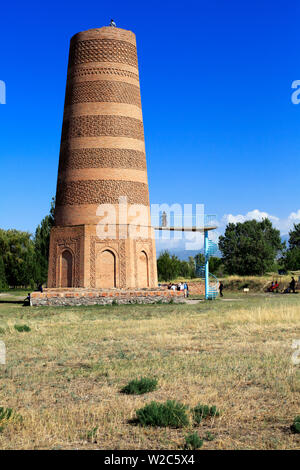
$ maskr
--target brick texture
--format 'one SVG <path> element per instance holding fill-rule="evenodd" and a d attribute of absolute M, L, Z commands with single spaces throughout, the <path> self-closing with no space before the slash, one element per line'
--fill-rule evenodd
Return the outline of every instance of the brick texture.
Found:
<path fill-rule="evenodd" d="M 155 242 L 149 216 L 149 193 L 147 179 L 144 138 L 135 36 L 132 32 L 116 28 L 105 27 L 77 33 L 71 40 L 63 126 L 62 130 L 56 198 L 55 225 L 51 231 L 50 244 L 48 286 L 52 288 L 122 288 L 151 288 L 157 286 Z M 96 229 L 101 219 L 97 212 L 100 204 L 118 204 L 120 196 L 126 196 L 129 214 L 133 204 L 138 206 L 141 214 L 140 222 L 120 222 L 121 216 L 116 218 L 115 238 L 105 235 L 105 231 Z M 130 223 L 134 226 L 137 236 L 131 237 Z M 66 299 L 73 295 L 66 293 Z"/>
<path fill-rule="evenodd" d="M 125 41 L 110 39 L 91 39 L 93 40 L 78 41 L 73 44 L 70 49 L 69 62 L 69 66 L 92 62 L 118 62 L 123 63 L 137 67 L 137 55 L 135 46 Z"/>
<path fill-rule="evenodd" d="M 101 148 L 98 149 L 92 148 L 86 149 L 67 149 L 64 151 L 63 158 L 60 158 L 60 167 L 59 172 L 68 169 L 95 168 L 120 168 L 144 170 L 146 169 L 146 161 L 144 152 L 128 149 L 123 149 Z"/>
<path fill-rule="evenodd" d="M 64 121 L 62 132 L 62 141 L 72 138 L 81 137 L 117 136 L 128 137 L 140 140 L 144 140 L 143 123 L 136 119 L 125 116 L 115 116 L 105 115 L 89 116 L 85 115 L 83 116 L 77 116 Z"/>
<path fill-rule="evenodd" d="M 91 81 L 81 82 L 77 84 L 71 84 L 66 91 L 65 106 L 71 105 L 76 103 L 95 102 L 111 102 L 132 104 L 141 107 L 140 89 L 135 85 L 119 81 L 106 81 L 100 80 L 98 81 Z"/>

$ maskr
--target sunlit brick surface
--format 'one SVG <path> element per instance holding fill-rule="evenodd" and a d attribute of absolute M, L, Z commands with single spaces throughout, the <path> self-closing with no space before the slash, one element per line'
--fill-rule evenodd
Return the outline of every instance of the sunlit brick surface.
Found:
<path fill-rule="evenodd" d="M 157 277 L 154 232 L 151 226 L 143 126 L 135 35 L 131 32 L 117 28 L 105 27 L 77 33 L 71 40 L 67 82 L 56 197 L 55 226 L 52 230 L 50 240 L 48 286 L 52 288 L 84 288 L 101 289 L 154 288 L 157 284 Z M 114 227 L 112 221 L 104 223 L 98 212 L 99 204 L 111 204 L 117 211 Z M 119 196 L 127 198 L 126 221 L 118 214 Z M 97 231 L 98 222 L 108 231 Z M 137 229 L 133 238 L 129 223 Z"/>

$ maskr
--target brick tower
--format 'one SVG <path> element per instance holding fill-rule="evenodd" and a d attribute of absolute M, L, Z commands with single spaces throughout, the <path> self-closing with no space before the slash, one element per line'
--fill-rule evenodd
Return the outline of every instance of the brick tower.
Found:
<path fill-rule="evenodd" d="M 60 154 L 56 196 L 55 225 L 51 231 L 48 280 L 48 288 L 66 287 L 103 288 L 139 288 L 156 287 L 157 281 L 156 257 L 154 234 L 151 224 L 143 126 L 135 35 L 129 31 L 112 27 L 104 27 L 78 33 L 71 39 Z"/>

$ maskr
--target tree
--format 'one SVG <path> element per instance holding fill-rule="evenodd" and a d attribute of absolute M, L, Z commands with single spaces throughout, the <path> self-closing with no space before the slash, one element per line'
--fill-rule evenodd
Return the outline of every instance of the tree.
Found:
<path fill-rule="evenodd" d="M 194 257 L 190 256 L 188 261 L 189 265 L 190 276 L 192 279 L 196 277 L 196 268 L 195 261 Z"/>
<path fill-rule="evenodd" d="M 180 261 L 180 269 L 179 274 L 180 276 L 185 278 L 189 278 L 191 273 L 190 272 L 190 266 L 188 262 L 189 261 Z"/>
<path fill-rule="evenodd" d="M 294 248 L 286 250 L 282 259 L 282 260 L 285 270 L 300 270 L 300 248 L 298 247 L 294 247 Z"/>
<path fill-rule="evenodd" d="M 296 248 L 300 248 L 300 223 L 296 224 L 294 224 L 294 228 L 289 233 L 289 248 L 291 249 Z"/>
<path fill-rule="evenodd" d="M 194 258 L 196 266 L 203 266 L 205 263 L 205 257 L 203 253 L 198 253 Z"/>
<path fill-rule="evenodd" d="M 289 245 L 288 249 L 284 253 L 282 259 L 280 260 L 283 264 L 286 270 L 296 270 L 300 269 L 300 223 L 298 224 L 294 224 L 294 228 L 289 233 Z"/>
<path fill-rule="evenodd" d="M 6 277 L 5 271 L 5 267 L 3 259 L 3 256 L 0 256 L 0 288 L 3 289 L 7 288 L 8 287 Z"/>
<path fill-rule="evenodd" d="M 212 256 L 212 257 L 209 258 L 209 271 L 213 274 L 217 274 L 221 267 L 223 263 L 223 262 L 222 258 Z"/>
<path fill-rule="evenodd" d="M 35 263 L 34 252 L 34 245 L 30 233 L 16 230 L 4 230 L 0 229 L 0 257 L 2 258 L 4 266 L 6 280 L 9 286 L 17 287 L 18 286 L 34 286 L 34 267 Z"/>
<path fill-rule="evenodd" d="M 275 259 L 280 251 L 282 251 L 283 247 L 280 236 L 279 230 L 275 229 L 269 219 L 264 219 L 261 221 L 252 220 L 237 224 L 231 223 L 227 225 L 224 236 L 220 236 L 219 241 L 219 248 L 223 256 L 223 263 L 228 274 L 248 275 L 262 275 L 273 267 Z"/>
<path fill-rule="evenodd" d="M 54 224 L 55 199 L 52 197 L 50 212 L 41 222 L 38 226 L 36 230 L 34 239 L 35 257 L 35 277 L 37 284 L 46 282 L 48 273 L 49 244 L 50 242 L 50 231 Z"/>
<path fill-rule="evenodd" d="M 158 277 L 160 281 L 169 281 L 178 277 L 180 271 L 181 263 L 179 259 L 174 255 L 171 256 L 167 250 L 162 252 L 157 260 Z"/>

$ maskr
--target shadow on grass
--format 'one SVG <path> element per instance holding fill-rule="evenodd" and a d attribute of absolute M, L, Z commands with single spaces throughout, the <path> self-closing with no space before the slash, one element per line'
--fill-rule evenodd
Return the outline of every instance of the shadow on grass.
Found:
<path fill-rule="evenodd" d="M 13 300 L 0 300 L 0 304 L 19 304 L 19 305 L 21 304 L 25 306 L 26 306 L 28 305 L 24 305 L 24 301 L 22 300 L 23 301 Z"/>

